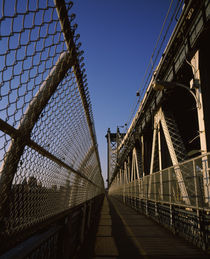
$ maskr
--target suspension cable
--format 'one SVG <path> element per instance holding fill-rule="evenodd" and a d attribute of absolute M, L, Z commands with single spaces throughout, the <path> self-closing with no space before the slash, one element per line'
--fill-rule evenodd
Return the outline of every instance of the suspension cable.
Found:
<path fill-rule="evenodd" d="M 153 58 L 155 54 L 159 42 L 165 26 L 173 4 L 173 1 L 175 0 L 171 0 L 167 13 L 162 26 L 152 54 L 150 60 L 143 78 L 140 84 L 140 86 L 137 92 L 139 92 L 139 98 L 138 98 L 136 103 L 134 103 L 133 107 L 131 110 L 131 111 L 127 124 L 128 125 L 130 124 L 132 119 L 141 100 L 146 88 L 148 81 L 150 77 L 153 72 L 154 66 L 156 62 L 165 40 L 172 23 L 172 22 L 179 11 L 181 7 L 183 0 L 178 0 L 178 1 L 175 8 L 165 33 L 162 40 L 160 44 L 160 46 L 154 59 Z M 151 67 L 150 71 L 149 72 L 150 65 Z M 146 75 L 147 76 L 147 80 L 146 77 Z M 144 82 L 144 86 L 143 84 Z"/>

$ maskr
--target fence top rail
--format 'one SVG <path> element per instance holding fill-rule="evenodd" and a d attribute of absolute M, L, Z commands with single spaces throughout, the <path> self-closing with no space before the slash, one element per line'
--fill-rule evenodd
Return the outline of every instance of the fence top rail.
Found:
<path fill-rule="evenodd" d="M 173 166 L 168 167 L 159 171 L 152 173 L 152 175 L 161 173 L 162 172 L 167 171 L 171 169 L 175 169 L 176 171 L 176 168 L 180 168 L 178 167 L 191 163 L 196 162 L 194 161 L 201 159 L 201 161 L 203 157 L 204 158 L 206 159 L 202 161 L 208 161 L 208 158 L 210 158 L 210 152 L 208 152 L 206 153 L 201 155 L 194 158 L 189 159 L 179 163 Z M 145 175 L 147 176 L 143 176 L 146 177 L 151 176 L 149 175 Z"/>

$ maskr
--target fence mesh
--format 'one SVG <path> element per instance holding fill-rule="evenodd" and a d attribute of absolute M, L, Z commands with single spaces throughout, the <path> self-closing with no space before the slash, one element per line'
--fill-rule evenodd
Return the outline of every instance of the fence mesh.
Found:
<path fill-rule="evenodd" d="M 78 37 L 75 32 L 77 26 L 73 21 L 75 15 L 71 14 L 72 1 L 58 1 L 67 14 L 71 35 L 65 35 L 57 14 L 58 5 L 51 0 L 42 1 L 16 0 L 10 1 L 0 0 L 1 9 L 0 24 L 0 159 L 0 192 L 2 199 L 0 203 L 0 213 L 1 235 L 8 236 L 17 233 L 72 207 L 101 193 L 104 189 L 96 145 L 96 139 L 94 127 L 90 128 L 90 124 L 94 125 L 89 95 L 85 77 L 80 48 L 80 43 L 77 43 Z M 82 83 L 83 91 L 86 95 L 81 95 L 78 82 Z M 66 40 L 69 36 L 72 40 L 72 44 L 66 46 Z M 81 70 L 80 79 L 75 71 L 75 66 Z M 84 99 L 88 106 L 84 107 Z"/>
<path fill-rule="evenodd" d="M 152 174 L 151 175 L 147 175 L 139 179 L 136 179 L 131 181 L 127 181 L 125 176 L 126 172 L 122 171 L 121 181 L 116 177 L 111 186 L 109 190 L 110 195 L 126 197 L 142 200 L 150 200 L 163 203 L 170 204 L 180 205 L 194 208 L 199 209 L 203 209 L 209 210 L 209 194 L 208 192 L 205 198 L 205 187 L 209 187 L 209 172 L 210 170 L 208 166 L 210 158 L 210 154 L 209 153 L 181 163 L 177 166 L 173 166 Z M 177 171 L 182 173 L 183 178 L 182 182 L 177 176 Z M 183 185 L 186 187 L 186 192 L 187 196 L 184 196 L 182 191 Z"/>

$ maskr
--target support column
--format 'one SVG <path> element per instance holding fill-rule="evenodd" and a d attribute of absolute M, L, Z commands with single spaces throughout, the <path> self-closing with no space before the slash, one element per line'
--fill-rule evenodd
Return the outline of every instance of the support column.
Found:
<path fill-rule="evenodd" d="M 154 123 L 153 136 L 152 147 L 152 151 L 150 165 L 150 169 L 149 184 L 148 198 L 152 197 L 151 196 L 152 182 L 153 176 L 152 176 L 154 164 L 155 148 L 156 142 L 157 128 L 158 120 L 157 115 L 159 114 L 156 114 L 154 118 Z"/>
<path fill-rule="evenodd" d="M 151 158 L 150 167 L 150 176 L 153 172 L 154 161 L 155 151 L 156 138 L 157 132 L 157 124 L 155 119 L 154 126 L 153 135 L 152 150 Z"/>
<path fill-rule="evenodd" d="M 199 128 L 200 141 L 201 153 L 204 154 L 207 152 L 207 147 L 206 138 L 205 127 L 204 116 L 203 107 L 202 96 L 200 80 L 199 61 L 199 51 L 197 51 L 191 61 L 192 68 L 193 72 L 194 78 L 191 82 L 191 86 L 193 87 L 193 82 L 195 85 L 194 89 L 195 87 L 196 96 L 199 101 L 199 104 L 197 104 L 198 124 Z"/>
<path fill-rule="evenodd" d="M 124 181 L 123 188 L 124 186 L 123 193 L 123 201 L 125 204 L 126 200 L 126 190 L 127 188 L 126 187 L 128 183 L 127 178 L 127 166 L 125 161 L 124 164 Z"/>
<path fill-rule="evenodd" d="M 191 82 L 191 86 L 194 86 L 192 85 L 194 82 L 195 86 L 196 96 L 199 102 L 199 104 L 197 104 L 197 108 L 198 122 L 199 130 L 200 142 L 201 154 L 204 155 L 207 153 L 207 144 L 206 139 L 205 124 L 204 117 L 203 104 L 201 87 L 200 80 L 199 59 L 199 51 L 197 51 L 191 61 L 191 64 L 193 72 L 194 78 Z M 208 157 L 203 155 L 202 159 L 203 177 L 204 193 L 205 199 L 204 197 L 204 202 L 209 204 L 210 206 L 210 185 L 209 172 Z"/>
<path fill-rule="evenodd" d="M 110 155 L 110 144 L 111 146 L 110 141 L 111 143 L 110 138 L 110 128 L 108 128 L 107 135 L 106 134 L 107 138 L 107 186 L 109 189 L 110 179 L 110 160 L 111 162 Z"/>
<path fill-rule="evenodd" d="M 141 148 L 142 162 L 142 168 L 143 176 L 142 174 L 143 178 L 145 175 L 144 160 L 144 138 L 142 134 L 141 139 Z"/>
<path fill-rule="evenodd" d="M 190 205 L 190 200 L 188 194 L 183 177 L 180 169 L 179 164 L 176 153 L 174 149 L 173 143 L 172 141 L 164 115 L 161 108 L 160 108 L 159 112 L 160 112 L 161 119 L 161 123 L 165 137 L 168 148 L 174 169 L 177 180 L 181 193 L 182 197 L 186 204 Z"/>
<path fill-rule="evenodd" d="M 161 144 L 160 129 L 160 122 L 158 122 L 158 147 L 159 163 L 160 179 L 160 197 L 162 201 L 163 199 L 163 188 L 162 173 L 162 164 L 161 149 Z"/>

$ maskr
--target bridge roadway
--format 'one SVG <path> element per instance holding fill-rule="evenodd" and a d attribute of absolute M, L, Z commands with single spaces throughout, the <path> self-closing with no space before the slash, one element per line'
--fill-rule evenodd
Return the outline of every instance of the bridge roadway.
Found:
<path fill-rule="evenodd" d="M 145 216 L 138 213 L 136 211 L 114 198 L 109 197 L 105 197 L 98 222 L 99 223 L 92 227 L 95 229 L 84 245 L 81 253 L 79 256 L 80 259 L 87 258 L 99 259 L 100 258 L 158 258 L 209 258 L 206 254 L 180 237 L 174 235 L 166 229 L 162 227 L 155 222 Z"/>

